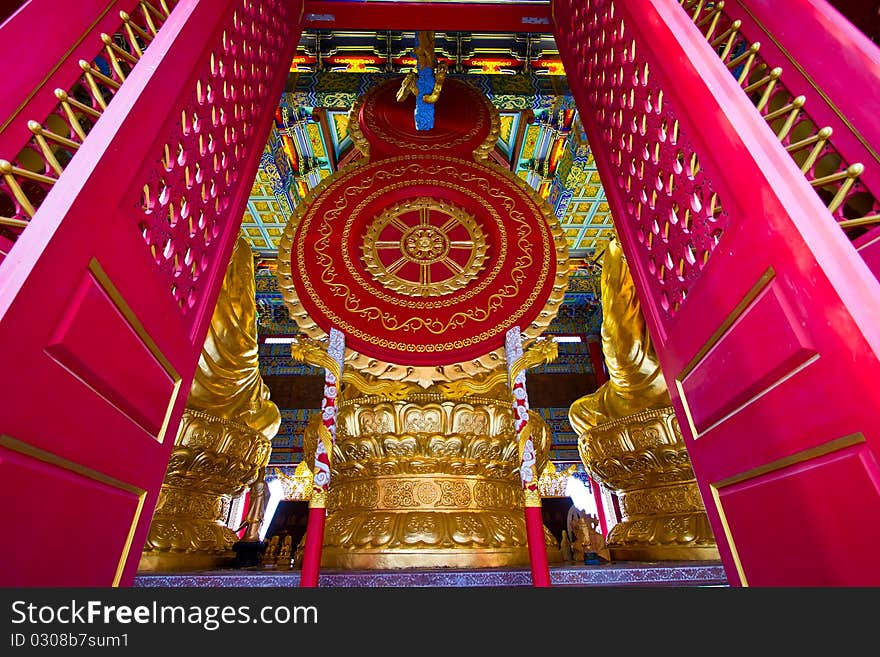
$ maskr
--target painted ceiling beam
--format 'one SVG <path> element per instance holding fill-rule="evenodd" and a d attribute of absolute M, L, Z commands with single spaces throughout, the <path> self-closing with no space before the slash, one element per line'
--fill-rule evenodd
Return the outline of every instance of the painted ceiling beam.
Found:
<path fill-rule="evenodd" d="M 305 28 L 310 29 L 357 29 L 381 31 L 386 30 L 420 30 L 486 32 L 545 33 L 552 31 L 552 23 L 550 3 L 536 2 L 507 3 L 401 2 L 386 2 L 339 0 L 305 0 Z"/>

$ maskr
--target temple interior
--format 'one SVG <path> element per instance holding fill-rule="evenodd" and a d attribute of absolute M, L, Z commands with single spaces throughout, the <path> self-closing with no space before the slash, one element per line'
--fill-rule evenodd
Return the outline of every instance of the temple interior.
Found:
<path fill-rule="evenodd" d="M 880 130 L 880 3 L 851 0 L 785 0 L 785 13 L 761 1 L 658 0 L 643 12 L 618 0 L 432 3 L 256 0 L 181 2 L 82 3 L 68 18 L 80 41 L 45 28 L 54 45 L 10 86 L 0 140 L 0 319 L 7 381 L 0 427 L 0 489 L 11 502 L 3 518 L 39 537 L 101 521 L 107 541 L 72 572 L 53 572 L 24 544 L 0 548 L 21 569 L 0 576 L 3 585 L 197 586 L 741 586 L 878 584 L 880 571 L 871 555 L 880 507 L 878 392 L 868 383 L 879 369 Z M 837 49 L 855 84 L 874 84 L 855 102 L 809 45 L 811 37 Z M 13 3 L 0 14 L 0 33 L 15 38 L 40 22 L 43 2 Z M 858 533 L 848 560 L 831 559 L 843 531 Z M 46 325 L 46 332 L 24 338 L 27 321 Z"/>

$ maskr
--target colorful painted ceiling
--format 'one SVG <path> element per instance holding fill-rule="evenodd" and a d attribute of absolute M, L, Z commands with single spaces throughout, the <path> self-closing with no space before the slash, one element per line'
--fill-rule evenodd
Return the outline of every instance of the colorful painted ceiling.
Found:
<path fill-rule="evenodd" d="M 493 157 L 497 163 L 508 167 L 548 199 L 561 222 L 573 257 L 588 257 L 602 250 L 602 244 L 614 234 L 611 216 L 593 159 L 570 95 L 553 39 L 549 35 L 437 33 L 435 42 L 438 58 L 446 62 L 455 77 L 463 78 L 478 86 L 499 109 L 502 127 Z M 243 229 L 256 252 L 273 257 L 292 210 L 317 183 L 360 156 L 348 135 L 348 111 L 357 97 L 389 77 L 398 77 L 415 63 L 410 54 L 415 35 L 404 32 L 365 32 L 313 31 L 305 33 L 292 65 L 287 87 L 276 113 L 276 121 L 266 147 L 244 218 Z"/>

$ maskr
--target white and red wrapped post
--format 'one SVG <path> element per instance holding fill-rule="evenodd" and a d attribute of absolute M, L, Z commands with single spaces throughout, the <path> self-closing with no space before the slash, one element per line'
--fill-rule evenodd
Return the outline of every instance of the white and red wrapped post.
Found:
<path fill-rule="evenodd" d="M 509 381 L 513 398 L 514 423 L 520 456 L 520 474 L 524 499 L 525 517 L 533 587 L 547 587 L 551 585 L 543 525 L 541 499 L 537 484 L 536 455 L 533 441 L 528 428 L 529 410 L 525 376 L 525 369 L 522 365 L 523 353 L 521 334 L 519 327 L 513 327 L 506 334 L 505 344 Z"/>
<path fill-rule="evenodd" d="M 326 515 L 326 504 L 331 476 L 331 463 L 336 434 L 337 399 L 341 379 L 345 348 L 345 338 L 343 333 L 331 327 L 326 357 L 321 364 L 325 367 L 325 377 L 324 394 L 322 402 L 322 422 L 315 452 L 313 488 L 310 504 L 300 583 L 300 587 L 317 587 L 318 583 Z"/>

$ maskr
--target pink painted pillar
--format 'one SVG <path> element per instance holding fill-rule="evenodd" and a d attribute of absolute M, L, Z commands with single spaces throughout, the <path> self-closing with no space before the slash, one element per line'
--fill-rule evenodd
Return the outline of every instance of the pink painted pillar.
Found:
<path fill-rule="evenodd" d="M 517 439 L 520 444 L 520 474 L 524 496 L 525 516 L 533 587 L 549 587 L 551 583 L 543 527 L 541 499 L 537 486 L 537 474 L 535 470 L 536 457 L 533 442 L 526 430 L 529 418 L 528 414 L 529 410 L 524 371 L 514 372 L 514 364 L 523 355 L 520 328 L 515 326 L 507 332 L 505 348 L 510 382 L 514 403 L 514 419 Z"/>
<path fill-rule="evenodd" d="M 335 363 L 334 372 L 327 368 L 325 375 L 324 397 L 322 403 L 323 430 L 317 442 L 314 466 L 313 490 L 310 504 L 306 537 L 300 583 L 300 587 L 310 588 L 318 586 L 324 531 L 326 520 L 326 504 L 331 475 L 332 454 L 336 433 L 336 400 L 340 383 L 345 347 L 344 334 L 333 327 L 330 332 L 328 354 Z"/>

